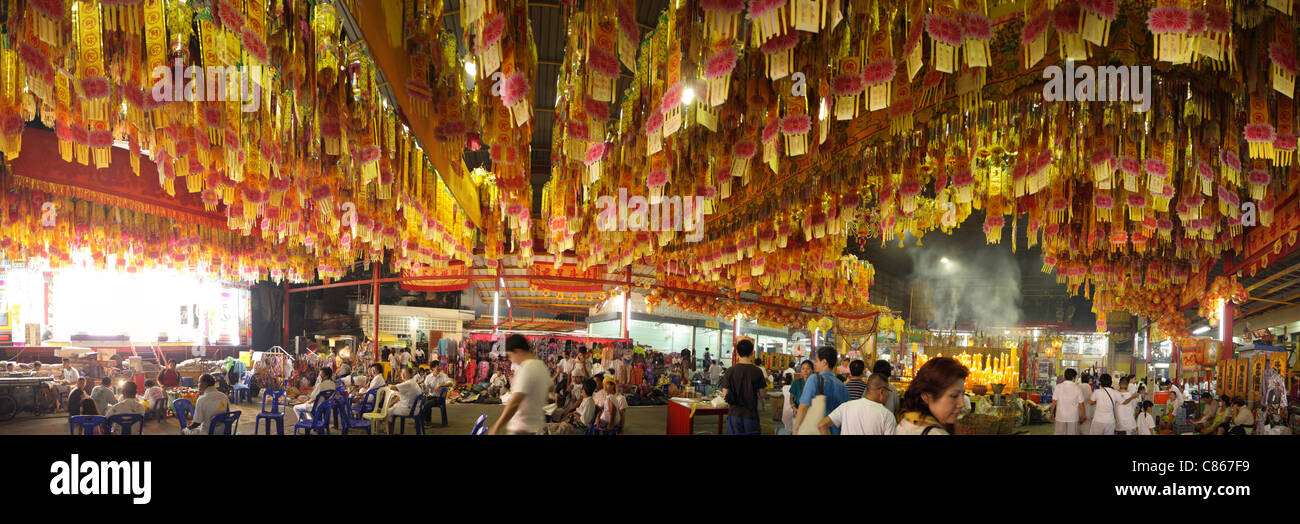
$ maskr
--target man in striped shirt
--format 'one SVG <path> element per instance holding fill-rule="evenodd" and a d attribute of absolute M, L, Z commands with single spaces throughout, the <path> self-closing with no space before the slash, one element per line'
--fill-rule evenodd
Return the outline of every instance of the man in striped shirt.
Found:
<path fill-rule="evenodd" d="M 851 362 L 849 366 L 850 377 L 845 382 L 845 386 L 849 392 L 849 401 L 861 399 L 867 389 L 867 384 L 863 376 L 865 369 L 865 362 L 859 359 Z"/>

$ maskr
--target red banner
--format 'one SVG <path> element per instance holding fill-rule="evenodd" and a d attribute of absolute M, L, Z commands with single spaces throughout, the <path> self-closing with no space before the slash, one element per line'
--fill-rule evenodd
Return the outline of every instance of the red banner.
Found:
<path fill-rule="evenodd" d="M 401 281 L 401 288 L 412 291 L 437 292 L 463 291 L 470 287 L 471 268 L 465 264 L 452 265 L 447 268 L 425 268 L 416 273 L 409 270 L 402 270 L 402 277 L 420 276 L 435 277 L 444 277 L 425 280 Z"/>
<path fill-rule="evenodd" d="M 23 134 L 23 151 L 10 165 L 17 185 L 61 196 L 69 196 L 164 217 L 177 221 L 227 229 L 227 220 L 223 213 L 206 211 L 198 193 L 186 193 L 183 180 L 176 180 L 176 196 L 169 195 L 161 188 L 155 163 L 146 157 L 139 159 L 139 176 L 133 173 L 130 166 L 130 151 L 116 147 L 110 148 L 112 161 L 109 167 L 101 169 L 62 160 L 58 148 L 58 140 L 54 132 L 28 127 Z"/>
<path fill-rule="evenodd" d="M 604 265 L 591 267 L 584 271 L 579 270 L 576 265 L 570 265 L 566 264 L 558 269 L 545 265 L 536 265 L 528 269 L 531 275 L 538 276 L 560 276 L 568 278 L 584 278 L 596 280 L 605 280 L 607 276 Z M 604 291 L 604 283 L 593 283 L 577 282 L 569 280 L 553 280 L 533 279 L 530 284 L 537 289 L 555 292 L 570 293 L 594 293 Z"/>

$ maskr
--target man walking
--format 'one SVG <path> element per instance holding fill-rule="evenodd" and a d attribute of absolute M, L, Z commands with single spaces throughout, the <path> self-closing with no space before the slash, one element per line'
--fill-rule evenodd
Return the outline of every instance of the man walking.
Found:
<path fill-rule="evenodd" d="M 499 434 L 503 431 L 510 434 L 537 434 L 542 430 L 545 419 L 543 407 L 547 399 L 547 394 L 553 384 L 545 364 L 534 355 L 526 338 L 515 333 L 506 339 L 505 349 L 509 358 L 518 368 L 512 380 L 511 397 L 502 414 L 488 434 Z"/>
<path fill-rule="evenodd" d="M 887 397 L 887 377 L 881 374 L 874 373 L 865 381 L 866 389 L 862 397 L 842 404 L 823 418 L 818 427 L 820 434 L 829 435 L 832 427 L 839 427 L 841 435 L 893 435 L 896 427 L 896 417 L 882 403 Z"/>
<path fill-rule="evenodd" d="M 759 401 L 758 394 L 766 388 L 767 382 L 761 369 L 754 365 L 754 346 L 752 340 L 742 339 L 736 343 L 735 349 L 736 363 L 722 377 L 720 385 L 724 398 L 730 406 L 728 413 L 726 433 L 734 435 L 752 435 L 760 433 L 760 424 L 758 412 Z"/>
<path fill-rule="evenodd" d="M 835 375 L 834 371 L 838 356 L 834 348 L 830 346 L 821 346 L 816 353 L 816 359 L 814 363 L 816 374 L 808 379 L 802 391 L 794 427 L 798 430 L 807 416 L 813 400 L 819 395 L 825 395 L 826 400 L 825 413 L 831 413 L 850 398 L 847 388 Z M 832 434 L 839 434 L 839 428 L 832 428 Z"/>

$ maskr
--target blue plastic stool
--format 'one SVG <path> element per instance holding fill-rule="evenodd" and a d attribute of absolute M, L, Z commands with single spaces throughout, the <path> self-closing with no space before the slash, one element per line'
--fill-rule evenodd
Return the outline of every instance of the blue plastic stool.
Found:
<path fill-rule="evenodd" d="M 103 435 L 103 427 L 107 424 L 108 419 L 102 416 L 94 415 L 78 415 L 69 417 L 70 435 L 76 435 L 76 428 L 80 426 L 83 435 L 91 435 L 95 434 L 95 429 L 100 428 Z"/>
<path fill-rule="evenodd" d="M 254 434 L 258 434 L 261 421 L 265 419 L 268 425 L 266 431 L 267 436 L 271 434 L 271 422 L 274 421 L 277 427 L 277 433 L 283 436 L 284 417 L 285 413 L 280 407 L 280 401 L 285 396 L 285 391 L 281 389 L 268 389 L 263 392 L 261 412 L 255 416 L 255 429 Z M 267 399 L 269 396 L 271 400 L 271 407 L 269 412 L 267 408 Z"/>
<path fill-rule="evenodd" d="M 481 435 L 485 434 L 488 429 L 485 424 L 487 418 L 487 414 L 481 414 L 476 420 L 471 432 L 471 435 Z"/>
<path fill-rule="evenodd" d="M 222 435 L 233 435 L 237 434 L 238 421 L 243 412 L 240 411 L 231 411 L 215 415 L 209 422 L 208 435 L 212 435 L 219 434 L 215 431 L 219 423 L 223 428 Z"/>
<path fill-rule="evenodd" d="M 395 413 L 389 421 L 389 434 L 393 434 L 393 429 L 399 418 L 401 422 L 401 433 L 404 434 L 407 419 L 412 419 L 415 425 L 416 435 L 424 435 L 423 420 L 423 403 L 425 396 L 422 392 L 412 401 L 410 412 L 404 415 Z"/>
<path fill-rule="evenodd" d="M 192 421 L 194 413 L 194 409 L 192 404 L 189 400 L 177 398 L 173 403 L 173 408 L 176 413 L 179 424 L 182 431 L 189 426 Z"/>
<path fill-rule="evenodd" d="M 119 414 L 108 417 L 108 420 L 112 425 L 120 427 L 122 435 L 128 435 L 132 434 L 132 428 L 139 423 L 139 428 L 134 434 L 142 434 L 144 418 L 144 416 L 139 414 Z"/>

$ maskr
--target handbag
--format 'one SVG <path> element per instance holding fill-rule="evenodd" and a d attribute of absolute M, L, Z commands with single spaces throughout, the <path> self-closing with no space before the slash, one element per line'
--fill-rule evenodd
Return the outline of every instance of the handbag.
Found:
<path fill-rule="evenodd" d="M 816 394 L 809 405 L 808 410 L 802 424 L 797 428 L 796 435 L 815 435 L 820 434 L 818 427 L 821 421 L 826 415 L 826 407 L 827 401 L 824 391 L 824 379 L 819 373 L 817 376 L 817 387 Z"/>

